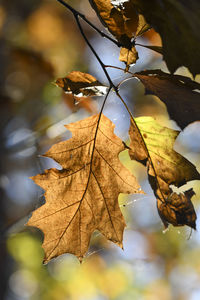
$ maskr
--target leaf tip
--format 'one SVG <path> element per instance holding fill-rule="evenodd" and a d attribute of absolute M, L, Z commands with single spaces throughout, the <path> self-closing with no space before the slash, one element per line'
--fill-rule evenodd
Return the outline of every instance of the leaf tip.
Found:
<path fill-rule="evenodd" d="M 43 261 L 43 265 L 47 265 L 49 261 L 50 260 L 48 260 L 44 258 Z"/>
<path fill-rule="evenodd" d="M 136 192 L 138 194 L 142 194 L 146 195 L 146 193 L 141 189 L 143 188 L 139 187 Z"/>
<path fill-rule="evenodd" d="M 83 261 L 83 256 L 79 256 L 78 258 L 80 263 L 81 265 Z"/>
<path fill-rule="evenodd" d="M 117 245 L 123 250 L 124 250 L 123 243 L 121 242 L 117 242 Z"/>
<path fill-rule="evenodd" d="M 196 230 L 196 220 L 192 222 L 191 221 L 190 225 L 187 225 L 190 227 L 195 230 Z"/>

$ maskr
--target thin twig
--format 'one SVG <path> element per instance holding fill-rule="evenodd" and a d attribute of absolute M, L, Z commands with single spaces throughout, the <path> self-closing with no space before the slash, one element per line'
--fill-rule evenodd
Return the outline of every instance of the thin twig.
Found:
<path fill-rule="evenodd" d="M 113 87 L 114 89 L 114 85 L 106 69 L 105 70 L 105 66 L 104 64 L 100 58 L 91 44 L 85 34 L 83 30 L 79 20 L 79 16 L 77 15 L 75 15 L 75 18 L 80 31 L 84 39 L 91 50 L 95 56 L 102 68 L 109 82 L 111 88 Z"/>
<path fill-rule="evenodd" d="M 100 116 L 101 116 L 103 109 L 109 93 L 112 88 L 116 93 L 119 98 L 124 105 L 128 112 L 131 120 L 138 132 L 141 138 L 142 143 L 150 163 L 154 172 L 158 187 L 160 191 L 163 198 L 164 200 L 164 197 L 161 189 L 159 183 L 155 168 L 153 164 L 153 162 L 149 154 L 149 152 L 147 146 L 136 122 L 133 116 L 126 103 L 123 99 L 119 93 L 118 88 L 113 82 L 111 78 L 106 69 L 107 68 L 112 66 L 106 65 L 104 64 L 89 41 L 83 30 L 79 20 L 80 14 L 70 6 L 67 4 L 62 0 L 56 0 L 62 3 L 63 5 L 66 4 L 65 6 L 72 12 L 74 16 L 80 31 L 84 39 L 91 50 L 95 56 L 102 68 L 108 80 L 110 85 L 109 90 L 104 101 L 103 106 L 101 109 Z M 113 66 L 114 69 L 115 68 L 120 70 L 121 68 Z M 130 75 L 135 75 L 127 70 L 126 72 L 132 74 Z M 100 118 L 99 117 L 98 123 L 100 122 Z"/>
<path fill-rule="evenodd" d="M 56 0 L 59 2 L 67 8 L 72 12 L 74 16 L 78 16 L 83 20 L 91 27 L 96 31 L 103 37 L 106 38 L 119 47 L 123 46 L 121 44 L 121 43 L 116 40 L 112 38 L 108 35 L 104 33 L 104 32 L 100 30 L 92 23 L 82 14 L 76 10 L 64 1 L 62 0 Z"/>
<path fill-rule="evenodd" d="M 117 69 L 124 72 L 125 73 L 127 73 L 133 75 L 135 74 L 131 72 L 120 67 L 111 65 L 104 65 L 105 68 L 112 68 Z"/>

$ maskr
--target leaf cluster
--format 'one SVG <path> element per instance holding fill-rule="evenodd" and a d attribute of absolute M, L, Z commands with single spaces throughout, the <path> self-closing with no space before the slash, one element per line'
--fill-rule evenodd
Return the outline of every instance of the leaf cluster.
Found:
<path fill-rule="evenodd" d="M 193 0 L 187 4 L 183 1 L 161 1 L 162 5 L 155 1 L 131 0 L 124 1 L 96 0 L 90 0 L 91 5 L 102 23 L 109 31 L 113 35 L 114 39 L 102 33 L 82 15 L 62 0 L 57 0 L 72 12 L 83 37 L 100 64 L 104 72 L 109 84 L 103 84 L 92 75 L 78 71 L 71 72 L 66 77 L 57 79 L 56 83 L 65 93 L 69 93 L 76 97 L 100 96 L 106 95 L 100 113 L 88 118 L 65 126 L 72 132 L 72 138 L 66 141 L 54 145 L 45 155 L 53 159 L 62 166 L 62 170 L 50 169 L 34 177 L 34 181 L 45 190 L 46 203 L 35 211 L 29 221 L 27 225 L 37 227 L 43 231 L 44 235 L 43 247 L 45 251 L 45 262 L 64 253 L 71 253 L 77 256 L 81 262 L 88 249 L 91 235 L 95 230 L 99 230 L 106 238 L 122 247 L 123 233 L 125 226 L 125 222 L 118 203 L 118 193 L 143 193 L 134 175 L 122 165 L 118 157 L 119 153 L 125 149 L 129 150 L 130 159 L 136 160 L 146 166 L 148 178 L 157 200 L 157 210 L 166 229 L 170 223 L 175 226 L 187 225 L 196 230 L 196 214 L 191 199 L 194 194 L 193 188 L 181 193 L 172 191 L 171 184 L 179 187 L 191 180 L 200 180 L 200 175 L 195 166 L 188 160 L 174 150 L 174 143 L 180 132 L 160 125 L 151 117 L 134 118 L 116 86 L 107 72 L 108 67 L 118 68 L 114 66 L 106 66 L 97 54 L 87 37 L 80 22 L 80 18 L 86 22 L 99 33 L 120 47 L 119 60 L 125 63 L 124 71 L 129 73 L 131 78 L 138 78 L 145 87 L 146 94 L 150 93 L 156 96 L 165 103 L 170 117 L 183 129 L 192 122 L 199 121 L 200 113 L 200 84 L 185 76 L 175 75 L 158 70 L 146 70 L 134 73 L 128 71 L 130 66 L 136 62 L 139 56 L 135 47 L 137 43 L 137 37 L 143 34 L 152 27 L 160 33 L 164 47 L 153 46 L 144 46 L 161 54 L 171 72 L 175 71 L 178 67 L 184 65 L 195 75 L 200 73 L 199 59 L 195 64 L 190 52 L 183 47 L 183 40 L 190 49 L 198 52 L 196 59 L 199 55 L 198 45 L 200 45 L 199 32 L 195 27 L 199 22 L 198 13 L 200 6 L 197 0 Z M 128 147 L 114 132 L 115 125 L 102 113 L 110 91 L 115 90 L 116 96 L 125 106 L 130 116 L 130 144 Z M 181 38 L 177 39 L 178 31 Z M 170 15 L 167 19 L 166 12 Z M 189 12 L 186 16 L 186 8 Z"/>

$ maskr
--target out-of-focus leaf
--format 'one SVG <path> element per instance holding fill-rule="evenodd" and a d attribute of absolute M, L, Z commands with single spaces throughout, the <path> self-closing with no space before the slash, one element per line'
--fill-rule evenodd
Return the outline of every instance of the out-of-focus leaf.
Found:
<path fill-rule="evenodd" d="M 177 122 L 177 123 L 182 129 L 192 122 L 200 120 L 200 93 L 194 90 L 200 90 L 200 84 L 194 81 L 187 77 L 179 75 L 172 75 L 165 73 L 160 70 L 148 70 L 133 74 L 135 78 L 136 76 L 143 84 L 145 86 L 146 94 L 152 94 L 158 97 L 166 104 L 170 117 Z"/>
<path fill-rule="evenodd" d="M 106 86 L 99 82 L 96 78 L 89 74 L 78 71 L 73 71 L 63 78 L 59 78 L 56 80 L 56 84 L 63 89 L 65 93 L 71 93 L 75 95 L 77 97 L 100 96 L 105 95 L 107 91 L 107 86 Z"/>
<path fill-rule="evenodd" d="M 193 75 L 200 74 L 200 30 L 199 32 L 200 24 L 200 0 L 159 0 L 161 1 L 154 0 L 150 1 L 144 0 L 131 0 L 137 7 L 139 11 L 143 14 L 148 23 L 159 33 L 162 39 L 163 49 L 163 57 L 169 69 L 172 74 L 179 66 L 186 66 Z"/>
<path fill-rule="evenodd" d="M 67 93 L 63 93 L 63 99 L 65 104 L 74 112 L 78 111 L 81 107 L 82 108 L 88 112 L 92 114 L 97 113 L 97 109 L 95 106 L 95 104 L 91 97 L 77 97 L 72 94 Z"/>
<path fill-rule="evenodd" d="M 98 230 L 108 239 L 122 247 L 122 241 L 125 222 L 118 203 L 118 197 L 119 193 L 144 193 L 139 188 L 137 181 L 130 171 L 123 166 L 118 157 L 119 153 L 126 148 L 123 142 L 114 133 L 114 124 L 102 114 L 100 120 L 98 114 L 91 117 L 66 126 L 72 133 L 72 138 L 67 141 L 56 144 L 44 155 L 52 158 L 62 166 L 62 170 L 53 169 L 47 170 L 42 174 L 32 177 L 34 181 L 45 190 L 46 203 L 35 211 L 27 225 L 37 227 L 44 232 L 44 238 L 43 247 L 45 251 L 45 262 L 64 253 L 71 253 L 77 256 L 81 260 L 84 256 L 88 248 L 91 236 L 94 231 Z"/>
<path fill-rule="evenodd" d="M 12 52 L 11 53 L 12 57 L 15 61 L 19 61 L 22 65 L 23 63 L 24 68 L 36 68 L 41 72 L 45 73 L 49 75 L 49 77 L 53 77 L 54 75 L 54 70 L 52 65 L 42 57 L 41 53 L 29 50 L 29 49 L 18 48 L 16 47 L 17 48 L 12 48 Z"/>
<path fill-rule="evenodd" d="M 154 191 L 157 201 L 158 210 L 165 227 L 169 223 L 173 224 L 174 226 L 187 225 L 195 228 L 196 215 L 192 204 L 190 200 L 192 193 L 186 193 L 183 195 L 174 193 L 170 187 L 170 185 L 180 186 L 191 180 L 200 180 L 200 175 L 197 171 L 195 166 L 180 154 L 173 150 L 174 142 L 180 132 L 159 125 L 152 117 L 140 117 L 135 119 L 136 124 L 132 122 L 131 123 L 129 132 L 131 140 L 129 154 L 131 158 L 140 162 L 147 166 L 149 178 L 149 181 Z"/>

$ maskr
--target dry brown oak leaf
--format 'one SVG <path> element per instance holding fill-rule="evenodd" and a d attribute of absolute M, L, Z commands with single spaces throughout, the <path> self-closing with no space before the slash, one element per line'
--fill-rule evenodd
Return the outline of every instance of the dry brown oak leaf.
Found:
<path fill-rule="evenodd" d="M 129 154 L 131 158 L 140 162 L 147 166 L 147 169 L 150 183 L 157 199 L 157 206 L 159 214 L 166 228 L 169 223 L 175 226 L 187 225 L 195 229 L 196 214 L 190 198 L 195 194 L 191 189 L 182 194 L 178 194 L 172 191 L 170 184 L 179 187 L 189 181 L 194 180 L 200 180 L 200 175 L 193 164 L 173 149 L 175 140 L 180 132 L 160 125 L 151 117 L 140 117 L 135 119 L 135 123 L 131 122 L 129 133 L 131 140 Z"/>
<path fill-rule="evenodd" d="M 87 251 L 92 233 L 97 229 L 109 240 L 122 247 L 123 232 L 125 227 L 125 222 L 118 204 L 118 197 L 119 193 L 142 193 L 136 179 L 129 170 L 125 168 L 118 158 L 119 153 L 127 148 L 120 138 L 114 134 L 114 129 L 115 125 L 106 117 L 102 114 L 100 120 L 98 114 L 83 120 L 65 126 L 72 132 L 72 138 L 67 141 L 61 142 L 52 146 L 45 156 L 52 158 L 62 166 L 63 170 L 52 169 L 46 170 L 44 174 L 39 174 L 32 178 L 36 184 L 46 190 L 45 197 L 47 202 L 33 213 L 27 225 L 37 227 L 44 232 L 44 239 L 43 246 L 45 253 L 44 263 L 51 259 L 65 253 L 70 253 L 76 255 L 81 261 Z"/>
<path fill-rule="evenodd" d="M 160 70 L 148 70 L 140 72 L 134 74 L 134 77 L 137 77 L 142 83 L 144 85 L 146 94 L 151 94 L 155 95 L 160 98 L 160 100 L 164 102 L 167 108 L 170 117 L 177 122 L 181 129 L 185 128 L 186 126 L 195 121 L 200 121 L 200 83 L 193 81 L 189 78 L 184 76 L 178 75 L 173 75 L 163 72 Z"/>
<path fill-rule="evenodd" d="M 106 86 L 98 81 L 95 77 L 87 73 L 85 73 L 78 71 L 71 71 L 66 77 L 62 78 L 58 78 L 55 83 L 56 83 L 56 85 L 63 89 L 64 93 L 69 93 L 74 95 L 77 97 L 99 96 L 105 95 L 107 91 L 107 86 Z"/>

